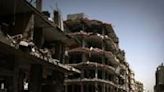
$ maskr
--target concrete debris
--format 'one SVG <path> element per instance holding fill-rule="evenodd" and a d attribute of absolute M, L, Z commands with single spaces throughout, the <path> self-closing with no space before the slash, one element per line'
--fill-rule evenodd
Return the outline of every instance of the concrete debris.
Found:
<path fill-rule="evenodd" d="M 64 79 L 66 74 L 70 75 L 75 73 L 76 74 L 82 73 L 79 70 L 71 66 L 65 65 L 66 59 L 68 56 L 63 55 L 67 46 L 77 45 L 76 41 L 64 33 L 63 22 L 59 13 L 58 18 L 53 20 L 57 20 L 61 23 L 56 24 L 55 21 L 49 21 L 47 16 L 45 14 L 49 15 L 46 11 L 44 15 L 41 11 L 42 4 L 42 0 L 36 0 L 36 5 L 32 6 L 33 0 L 0 0 L 0 30 L 0 87 L 0 92 L 64 92 Z"/>
<path fill-rule="evenodd" d="M 19 45 L 27 47 L 30 45 L 28 43 L 24 41 L 20 41 Z"/>

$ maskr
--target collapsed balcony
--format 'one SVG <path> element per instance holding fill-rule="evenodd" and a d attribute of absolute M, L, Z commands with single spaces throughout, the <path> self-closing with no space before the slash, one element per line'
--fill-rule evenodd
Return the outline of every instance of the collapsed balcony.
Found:
<path fill-rule="evenodd" d="M 96 78 L 108 81 L 114 82 L 116 84 L 124 85 L 125 76 L 118 74 L 118 76 L 115 72 L 115 69 L 119 63 L 115 58 L 113 58 L 112 54 L 110 53 L 109 55 L 109 52 L 103 51 L 100 49 L 95 48 L 97 49 L 92 48 L 92 50 L 91 50 L 87 48 L 76 48 L 68 51 L 69 55 L 69 60 L 68 65 L 70 65 L 82 71 L 82 75 L 76 75 L 68 76 L 68 79 L 74 80 L 75 79 L 94 79 Z M 118 77 L 118 82 L 116 81 L 111 77 L 114 75 Z M 114 59 L 110 59 L 111 58 L 112 58 Z M 109 61 L 112 60 L 114 61 Z"/>
<path fill-rule="evenodd" d="M 74 72 L 80 73 L 79 70 L 73 68 L 73 67 L 60 64 L 61 63 L 52 62 L 48 62 L 44 60 L 23 52 L 21 50 L 17 49 L 14 48 L 1 42 L 0 43 L 0 56 L 1 60 L 0 65 L 1 66 L 0 71 L 0 78 L 3 82 L 6 90 L 7 89 L 10 92 L 18 92 L 18 89 L 20 92 L 23 90 L 36 90 L 34 91 L 39 92 L 40 88 L 43 88 L 42 92 L 46 92 L 47 91 L 43 91 L 43 89 L 48 89 L 52 91 L 52 90 L 56 91 L 54 90 L 59 90 L 58 88 L 54 89 L 52 89 L 50 86 L 49 88 L 45 88 L 48 85 L 53 85 L 54 87 L 61 87 L 60 91 L 63 87 L 64 74 L 66 73 L 70 74 L 71 73 L 76 73 Z M 24 86 L 24 81 L 26 84 L 30 84 L 27 89 Z M 55 81 L 57 84 L 52 83 L 47 81 Z M 54 79 L 52 79 L 48 77 L 52 77 Z"/>
<path fill-rule="evenodd" d="M 85 47 L 91 48 L 90 47 L 102 49 L 109 51 L 113 52 L 111 53 L 116 53 L 118 52 L 118 48 L 114 42 L 113 42 L 111 38 L 110 38 L 106 35 L 104 36 L 100 34 L 96 34 L 92 33 L 93 32 L 88 33 L 81 31 L 80 32 L 70 33 L 67 35 L 73 36 L 71 37 L 78 39 L 81 43 L 81 47 L 83 43 L 84 45 L 85 43 Z"/>
<path fill-rule="evenodd" d="M 118 44 L 118 38 L 115 33 L 113 29 L 111 24 L 107 24 L 100 22 L 102 21 L 95 20 L 91 20 L 84 18 L 86 19 L 84 19 L 68 20 L 64 22 L 66 29 L 68 32 L 77 32 L 82 31 L 87 32 L 98 33 L 103 35 L 107 35 L 107 36 L 111 37 L 111 38 L 114 42 L 114 43 Z"/>
<path fill-rule="evenodd" d="M 63 83 L 65 74 L 80 73 L 80 71 L 70 66 L 61 64 L 63 59 L 65 50 L 65 46 L 69 46 L 75 43 L 70 37 L 65 35 L 57 26 L 46 19 L 41 12 L 36 9 L 30 4 L 24 0 L 0 0 L 0 6 L 2 6 L 0 9 L 3 12 L 0 12 L 0 67 L 1 65 L 0 72 L 0 84 L 4 84 L 4 90 L 7 90 L 7 92 L 22 92 L 26 91 L 39 92 L 47 92 L 45 91 L 54 92 L 62 92 L 64 87 Z"/>
<path fill-rule="evenodd" d="M 88 79 L 92 78 L 90 79 L 95 78 L 98 77 L 96 78 L 107 80 L 112 81 L 112 80 L 110 76 L 114 74 L 115 74 L 115 69 L 113 67 L 106 65 L 96 63 L 92 62 L 83 62 L 85 63 L 75 64 L 68 64 L 76 68 L 81 70 L 82 71 L 84 75 L 82 76 L 85 78 L 90 78 Z M 72 80 L 72 76 L 70 78 L 69 76 L 69 80 L 71 78 Z M 79 76 L 75 78 L 80 78 L 80 76 Z"/>
<path fill-rule="evenodd" d="M 0 10 L 5 12 L 2 13 L 1 11 L 0 15 L 0 21 L 1 41 L 7 44 L 16 48 L 17 49 L 21 49 L 22 51 L 30 53 L 30 54 L 45 60 L 54 59 L 59 59 L 57 60 L 53 60 L 59 62 L 57 61 L 63 62 L 63 55 L 65 46 L 69 46 L 75 44 L 76 44 L 75 40 L 71 39 L 72 38 L 64 34 L 64 32 L 59 29 L 57 25 L 51 22 L 44 17 L 44 15 L 30 4 L 27 2 L 23 0 L 18 1 L 18 0 L 8 2 L 3 0 L 1 0 L 1 4 L 3 8 L 0 9 Z M 13 3 L 19 3 L 17 6 Z"/>
<path fill-rule="evenodd" d="M 66 63 L 69 64 L 77 64 L 81 62 L 88 62 L 86 61 L 92 62 L 96 62 L 102 64 L 104 64 L 115 67 L 119 64 L 119 61 L 117 61 L 112 53 L 108 51 L 104 51 L 100 49 L 97 48 L 93 49 L 95 48 L 88 49 L 90 48 L 74 48 L 76 49 L 72 49 L 68 51 L 69 57 L 69 62 Z"/>

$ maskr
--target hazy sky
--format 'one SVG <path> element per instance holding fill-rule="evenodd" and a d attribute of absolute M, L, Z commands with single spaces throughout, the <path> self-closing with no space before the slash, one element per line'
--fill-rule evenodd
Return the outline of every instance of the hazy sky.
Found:
<path fill-rule="evenodd" d="M 82 12 L 86 14 L 90 19 L 97 19 L 108 23 L 112 23 L 116 33 L 119 38 L 120 44 L 120 48 L 125 50 L 127 62 L 129 62 L 130 66 L 135 73 L 135 78 L 140 81 L 144 83 L 145 88 L 151 92 L 153 92 L 153 88 L 155 81 L 155 71 L 157 66 L 163 62 L 164 62 L 164 0 L 43 0 L 45 5 L 44 6 L 44 10 L 47 10 L 52 11 L 52 9 L 55 9 L 55 5 L 57 2 L 58 8 L 60 8 L 65 19 L 67 14 L 77 13 Z"/>

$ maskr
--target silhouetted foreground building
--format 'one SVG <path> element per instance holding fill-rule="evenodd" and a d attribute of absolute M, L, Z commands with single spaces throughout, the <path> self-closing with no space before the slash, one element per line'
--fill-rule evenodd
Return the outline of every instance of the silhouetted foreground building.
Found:
<path fill-rule="evenodd" d="M 154 88 L 154 92 L 164 92 L 164 67 L 162 63 L 161 65 L 157 67 L 156 74 L 156 83 Z"/>
<path fill-rule="evenodd" d="M 68 53 L 68 61 L 64 62 L 68 65 L 70 65 L 80 70 L 81 70 L 81 74 L 77 74 L 66 76 L 65 85 L 65 92 L 143 92 L 143 90 L 142 91 L 138 91 L 137 87 L 143 89 L 143 87 L 138 84 L 135 83 L 134 74 L 130 68 L 129 69 L 129 64 L 126 62 L 125 57 L 125 52 L 119 48 L 119 40 L 114 31 L 111 24 L 104 23 L 100 21 L 96 20 L 90 20 L 86 18 L 80 14 L 76 14 L 74 15 L 69 15 L 67 20 L 64 22 L 65 26 L 65 29 L 69 36 L 73 37 L 73 38 L 78 40 L 80 44 L 78 45 L 71 46 L 67 53 Z"/>
<path fill-rule="evenodd" d="M 64 75 L 72 73 L 80 73 L 80 71 L 72 67 L 61 64 L 65 61 L 64 58 L 65 46 L 71 46 L 72 44 L 76 44 L 76 42 L 68 36 L 63 33 L 60 29 L 55 23 L 49 21 L 48 18 L 37 9 L 33 7 L 30 3 L 24 0 L 0 0 L 0 7 L 1 5 L 0 12 L 0 92 L 64 92 Z M 41 6 L 37 6 L 40 10 Z M 39 5 L 42 3 L 38 1 Z"/>

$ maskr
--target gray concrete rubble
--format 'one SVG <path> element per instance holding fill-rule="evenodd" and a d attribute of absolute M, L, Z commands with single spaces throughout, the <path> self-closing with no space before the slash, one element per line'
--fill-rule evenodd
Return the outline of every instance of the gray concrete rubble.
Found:
<path fill-rule="evenodd" d="M 0 0 L 0 29 L 0 75 L 0 92 L 57 92 L 64 92 L 64 82 L 65 74 L 70 75 L 76 73 L 80 73 L 80 71 L 72 66 L 64 65 L 65 59 L 64 60 L 65 55 L 62 53 L 65 53 L 65 47 L 73 45 L 78 43 L 75 40 L 66 35 L 58 26 L 58 25 L 48 20 L 43 13 L 39 10 L 42 6 L 37 6 L 37 8 L 33 7 L 28 1 L 24 0 Z M 41 5 L 41 0 L 38 0 L 37 4 Z"/>

